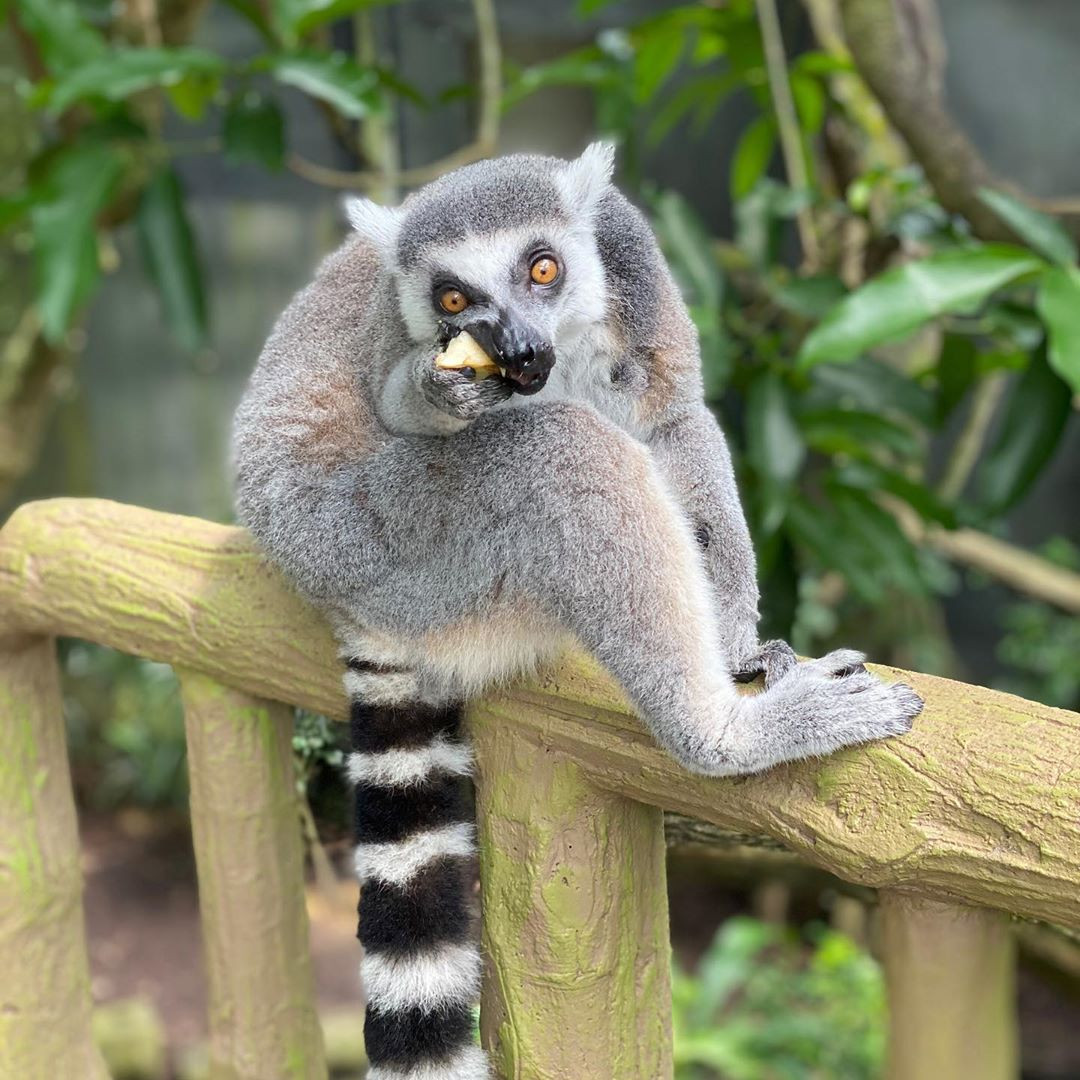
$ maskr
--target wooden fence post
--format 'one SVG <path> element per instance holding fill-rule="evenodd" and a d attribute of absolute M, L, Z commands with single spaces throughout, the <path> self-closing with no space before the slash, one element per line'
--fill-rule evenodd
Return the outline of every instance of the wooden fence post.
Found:
<path fill-rule="evenodd" d="M 498 702 L 490 700 L 472 710 L 471 727 L 477 754 L 477 804 L 484 906 L 485 976 L 480 1029 L 499 1076 L 507 1080 L 582 1080 L 661 1080 L 672 1075 L 670 953 L 662 811 L 594 787 L 573 760 L 526 736 L 496 712 Z"/>
<path fill-rule="evenodd" d="M 884 889 L 881 893 L 881 941 L 889 999 L 888 1080 L 920 1080 L 969 1077 L 976 1080 L 1014 1080 L 1019 1074 L 1018 1042 L 1015 997 L 1015 946 L 1006 917 L 992 910 L 948 904 Z"/>
<path fill-rule="evenodd" d="M 203 675 L 180 671 L 187 737 L 192 823 L 209 988 L 211 1075 L 215 1080 L 324 1080 L 327 1075 L 321 1032 L 315 1007 L 304 891 L 303 858 L 291 755 L 292 722 L 289 709 L 224 687 Z"/>
<path fill-rule="evenodd" d="M 105 1080 L 108 1072 L 91 1036 L 91 1001 L 76 817 L 67 752 L 54 639 L 44 637 L 0 640 L 0 969 L 0 1076 L 25 1080 L 53 1080 L 57 1077 Z"/>

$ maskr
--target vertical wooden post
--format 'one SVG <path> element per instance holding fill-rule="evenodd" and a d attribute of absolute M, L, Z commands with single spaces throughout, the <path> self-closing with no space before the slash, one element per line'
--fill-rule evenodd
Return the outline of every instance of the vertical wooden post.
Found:
<path fill-rule="evenodd" d="M 477 755 L 477 802 L 484 909 L 485 974 L 481 1018 L 481 1034 L 502 1080 L 582 1080 L 661 1080 L 672 1075 L 670 955 L 662 811 L 595 788 L 575 762 L 530 739 L 528 733 L 478 705 L 470 724 Z"/>
<path fill-rule="evenodd" d="M 324 1080 L 327 1075 L 321 1032 L 315 1007 L 304 891 L 303 857 L 291 755 L 291 717 L 288 708 L 223 687 L 205 676 L 181 672 L 187 738 L 192 821 L 209 989 L 211 1076 L 216 1080 Z"/>
<path fill-rule="evenodd" d="M 50 637 L 0 640 L 0 1076 L 31 1080 L 53 1080 L 57 1077 L 104 1080 L 108 1074 L 91 1036 L 91 1005 L 77 825 L 64 730 L 55 643 Z"/>
<path fill-rule="evenodd" d="M 924 1080 L 928 1078 L 971 1077 L 980 1080 L 1014 1080 L 1019 1074 L 1017 1022 L 1015 1002 L 1015 947 L 1006 919 L 991 910 L 947 904 L 893 891 L 881 891 L 881 938 L 890 1006 L 888 1080 Z"/>

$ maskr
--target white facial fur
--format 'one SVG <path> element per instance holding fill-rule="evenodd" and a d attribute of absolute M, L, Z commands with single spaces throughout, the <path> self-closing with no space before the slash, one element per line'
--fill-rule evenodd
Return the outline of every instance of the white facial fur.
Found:
<path fill-rule="evenodd" d="M 351 199 L 346 206 L 352 225 L 378 250 L 383 265 L 395 276 L 401 313 L 410 336 L 418 342 L 432 341 L 440 314 L 434 305 L 432 286 L 437 274 L 446 277 L 487 296 L 491 305 L 513 313 L 550 341 L 559 352 L 604 321 L 607 304 L 604 272 L 594 237 L 594 213 L 610 183 L 615 151 L 611 144 L 593 143 L 578 158 L 560 166 L 551 174 L 561 197 L 562 213 L 551 220 L 474 236 L 424 250 L 406 271 L 398 265 L 395 250 L 406 209 L 384 207 L 367 200 Z M 548 290 L 529 283 L 526 253 L 541 245 L 554 254 L 561 265 L 561 285 Z M 482 314 L 482 305 L 476 305 L 464 318 Z"/>
<path fill-rule="evenodd" d="M 418 342 L 433 340 L 440 315 L 434 304 L 432 284 L 441 277 L 453 278 L 470 296 L 487 297 L 462 313 L 462 321 L 499 308 L 526 323 L 554 345 L 556 352 L 574 342 L 585 330 L 604 320 L 607 302 L 604 273 L 591 229 L 553 224 L 544 229 L 534 226 L 466 238 L 451 245 L 431 249 L 419 264 L 406 273 L 396 273 L 400 310 L 410 336 Z M 554 254 L 560 265 L 559 285 L 549 288 L 533 284 L 529 277 L 528 253 L 540 247 Z"/>

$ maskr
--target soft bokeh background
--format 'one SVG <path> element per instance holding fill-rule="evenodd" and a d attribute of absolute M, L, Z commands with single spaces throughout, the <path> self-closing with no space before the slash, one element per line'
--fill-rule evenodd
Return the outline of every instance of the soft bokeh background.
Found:
<path fill-rule="evenodd" d="M 709 395 L 732 440 L 761 562 L 766 634 L 785 636 L 807 654 L 848 643 L 886 661 L 1006 689 L 1065 708 L 1080 707 L 1080 423 L 1080 274 L 1075 267 L 1080 218 L 1080 8 L 1069 0 L 807 0 L 678 4 L 592 0 L 365 3 L 358 0 L 11 0 L 0 47 L 3 128 L 0 137 L 0 495 L 6 507 L 52 495 L 93 495 L 224 521 L 231 517 L 226 465 L 229 417 L 272 321 L 343 234 L 342 193 L 358 189 L 392 200 L 451 159 L 524 149 L 571 156 L 598 134 L 619 142 L 621 185 L 650 214 L 701 330 Z M 867 1077 L 879 1075 L 884 1008 L 867 901 L 754 850 L 701 857 L 682 844 L 672 859 L 673 936 L 685 973 L 676 983 L 683 1077 Z M 69 729 L 86 839 L 95 993 L 102 1002 L 138 997 L 164 1017 L 173 1065 L 196 1075 L 203 1020 L 179 705 L 170 671 L 75 642 L 64 643 Z M 312 905 L 320 998 L 328 1011 L 350 1008 L 355 957 L 349 938 L 349 886 L 334 883 L 347 840 L 338 733 L 318 717 L 297 720 L 306 800 L 318 823 Z M 1076 944 L 1027 945 L 1021 983 L 1025 1076 L 1079 1076 Z"/>

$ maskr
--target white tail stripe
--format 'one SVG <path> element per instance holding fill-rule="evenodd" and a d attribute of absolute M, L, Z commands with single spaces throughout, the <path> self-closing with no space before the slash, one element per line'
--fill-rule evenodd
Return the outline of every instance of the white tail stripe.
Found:
<path fill-rule="evenodd" d="M 395 885 L 403 885 L 427 864 L 436 859 L 446 856 L 469 856 L 475 852 L 473 824 L 465 822 L 453 824 L 415 834 L 399 842 L 359 843 L 355 851 L 355 869 L 361 883 L 373 878 Z"/>
<path fill-rule="evenodd" d="M 461 1049 L 448 1059 L 435 1063 L 425 1063 L 406 1070 L 402 1070 L 385 1066 L 374 1066 L 366 1073 L 366 1080 L 490 1080 L 491 1074 L 485 1053 L 480 1047 L 470 1045 Z"/>
<path fill-rule="evenodd" d="M 357 700 L 371 704 L 393 704 L 415 699 L 419 692 L 419 683 L 416 675 L 411 672 L 359 672 L 347 670 L 343 678 L 345 690 L 351 700 Z"/>
<path fill-rule="evenodd" d="M 380 1012 L 400 1011 L 418 1007 L 427 1013 L 450 1003 L 471 1004 L 480 994 L 481 961 L 478 950 L 471 944 L 448 944 L 431 951 L 400 957 L 392 957 L 379 953 L 366 953 L 361 962 L 361 978 L 368 1002 Z"/>
<path fill-rule="evenodd" d="M 420 783 L 431 773 L 436 771 L 463 776 L 471 773 L 472 757 L 467 745 L 449 740 L 440 733 L 426 746 L 416 749 L 393 749 L 377 753 L 352 753 L 348 760 L 348 776 L 353 783 L 366 783 L 397 787 Z"/>

